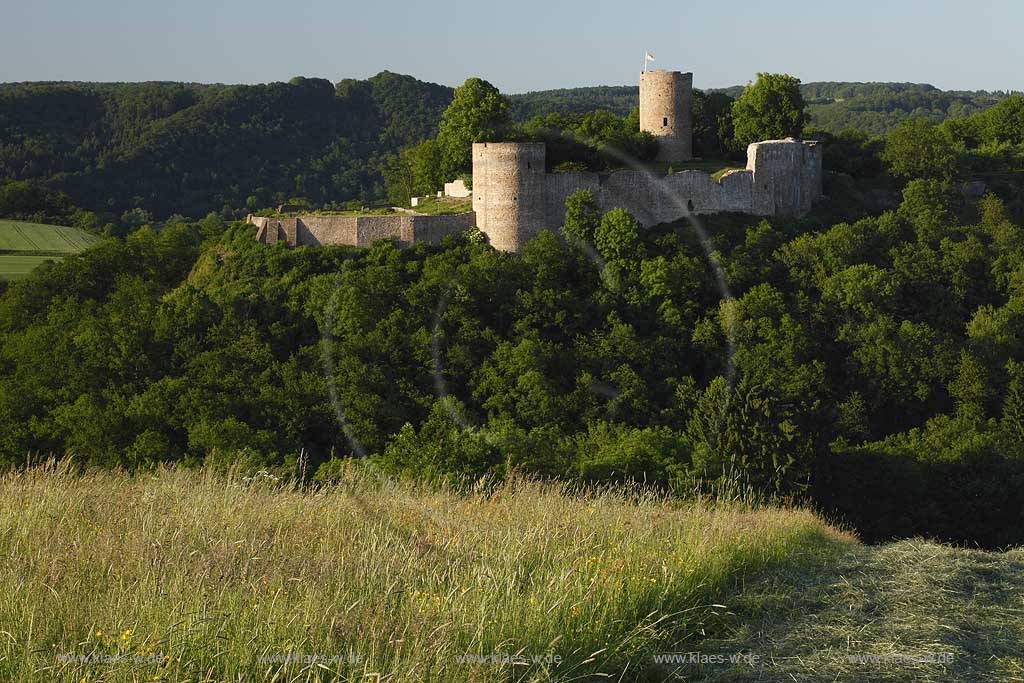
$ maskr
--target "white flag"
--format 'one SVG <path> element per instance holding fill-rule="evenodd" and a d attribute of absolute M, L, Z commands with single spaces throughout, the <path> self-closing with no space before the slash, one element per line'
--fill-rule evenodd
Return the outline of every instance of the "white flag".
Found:
<path fill-rule="evenodd" d="M 655 57 L 650 53 L 649 52 L 645 52 L 645 59 L 652 61 L 655 61 Z"/>

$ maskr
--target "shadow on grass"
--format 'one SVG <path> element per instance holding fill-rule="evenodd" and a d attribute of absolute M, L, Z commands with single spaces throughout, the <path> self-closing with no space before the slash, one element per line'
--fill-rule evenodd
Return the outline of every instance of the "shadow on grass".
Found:
<path fill-rule="evenodd" d="M 828 563 L 805 565 L 801 572 L 766 573 L 739 592 L 715 633 L 685 651 L 726 658 L 724 662 L 681 661 L 663 668 L 664 680 L 707 681 L 926 681 L 931 682 L 1024 681 L 1024 550 L 996 553 L 958 549 L 918 539 L 877 547 L 855 547 Z M 729 661 L 739 653 L 749 655 L 744 661 Z"/>

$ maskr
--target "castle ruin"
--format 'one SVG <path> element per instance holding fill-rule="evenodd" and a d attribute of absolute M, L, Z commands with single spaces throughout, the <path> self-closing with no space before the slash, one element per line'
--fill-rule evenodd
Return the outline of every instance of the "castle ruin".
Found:
<path fill-rule="evenodd" d="M 474 143 L 473 148 L 473 207 L 476 214 L 476 224 L 496 249 L 517 252 L 523 244 L 543 229 L 557 229 L 563 223 L 565 202 L 569 195 L 579 190 L 591 190 L 602 212 L 616 207 L 626 209 L 645 227 L 682 219 L 687 215 L 733 212 L 765 216 L 800 216 L 806 214 L 821 193 L 822 171 L 821 147 L 817 142 L 786 139 L 754 143 L 748 146 L 746 168 L 726 171 L 717 181 L 703 171 L 687 170 L 661 176 L 642 170 L 619 170 L 606 175 L 588 172 L 544 173 L 545 147 L 542 143 Z"/>
<path fill-rule="evenodd" d="M 474 142 L 472 150 L 472 212 L 448 215 L 423 215 L 412 212 L 387 215 L 303 215 L 292 217 L 248 217 L 249 222 L 257 226 L 257 240 L 269 244 L 283 242 L 288 246 L 331 244 L 366 246 L 379 239 L 394 239 L 402 246 L 420 242 L 438 243 L 444 238 L 476 226 L 497 250 L 518 253 L 529 239 L 544 229 L 557 231 L 563 222 L 565 199 L 578 190 L 591 190 L 601 210 L 622 208 L 630 212 L 643 227 L 672 222 L 693 214 L 733 212 L 764 216 L 804 216 L 822 193 L 822 148 L 818 142 L 789 139 L 757 142 L 748 146 L 746 168 L 727 170 L 717 179 L 702 171 L 684 170 L 663 175 L 640 169 L 624 169 L 605 174 L 586 172 L 546 173 L 546 149 L 544 143 L 516 142 Z M 658 143 L 657 160 L 671 163 L 692 160 L 692 74 L 672 71 L 643 71 L 640 76 L 640 129 L 652 133 Z"/>

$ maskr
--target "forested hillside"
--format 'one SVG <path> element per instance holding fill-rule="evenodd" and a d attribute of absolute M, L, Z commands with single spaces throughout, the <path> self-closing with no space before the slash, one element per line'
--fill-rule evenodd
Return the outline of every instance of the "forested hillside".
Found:
<path fill-rule="evenodd" d="M 1010 93 L 981 91 L 943 91 L 926 84 L 876 83 L 824 83 L 804 83 L 802 90 L 807 102 L 812 126 L 835 133 L 847 129 L 853 129 L 871 135 L 884 135 L 909 118 L 923 118 L 936 124 L 950 118 L 960 118 L 985 110 L 1006 97 Z"/>
<path fill-rule="evenodd" d="M 173 214 L 199 216 L 214 211 L 261 208 L 299 195 L 319 204 L 383 197 L 381 170 L 385 155 L 435 134 L 440 115 L 452 98 L 452 89 L 385 72 L 365 81 L 345 80 L 335 85 L 323 79 L 294 78 L 291 82 L 249 86 L 200 86 L 166 83 L 130 84 L 24 84 L 0 89 L 0 180 L 40 180 L 47 189 L 65 192 L 76 206 L 96 212 L 112 211 L 114 215 L 137 208 L 162 219 Z"/>

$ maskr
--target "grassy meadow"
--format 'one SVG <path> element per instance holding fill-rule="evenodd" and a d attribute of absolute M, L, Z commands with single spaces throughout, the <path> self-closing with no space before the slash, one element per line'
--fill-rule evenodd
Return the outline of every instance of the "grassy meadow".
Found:
<path fill-rule="evenodd" d="M 0 476 L 0 681 L 514 681 L 668 680 L 679 667 L 654 664 L 654 654 L 693 648 L 695 640 L 723 630 L 730 616 L 722 600 L 745 581 L 767 573 L 810 572 L 858 549 L 857 541 L 806 511 L 754 509 L 737 503 L 676 503 L 635 489 L 579 493 L 558 485 L 522 481 L 466 492 L 394 482 L 360 469 L 349 469 L 332 485 L 306 490 L 262 476 L 251 478 L 205 470 L 166 469 L 132 476 L 106 471 L 78 473 L 54 463 Z"/>
<path fill-rule="evenodd" d="M 37 266 L 47 261 L 60 259 L 70 254 L 79 253 L 102 238 L 76 228 L 5 220 L 0 220 L 0 279 L 10 280 L 23 278 Z"/>

